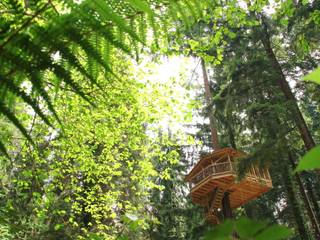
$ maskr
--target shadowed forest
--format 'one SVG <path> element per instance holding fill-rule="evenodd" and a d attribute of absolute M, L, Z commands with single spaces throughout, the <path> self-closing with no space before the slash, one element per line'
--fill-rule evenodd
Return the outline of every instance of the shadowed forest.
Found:
<path fill-rule="evenodd" d="M 254 240 L 320 240 L 320 67 L 320 0 L 27 0 L 0 0 L 0 240 L 90 240 L 225 240 L 229 239 Z"/>

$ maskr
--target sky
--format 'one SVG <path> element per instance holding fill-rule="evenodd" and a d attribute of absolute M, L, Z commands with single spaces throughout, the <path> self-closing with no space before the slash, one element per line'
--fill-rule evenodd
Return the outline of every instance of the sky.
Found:
<path fill-rule="evenodd" d="M 171 128 L 169 129 L 175 133 L 181 131 L 195 133 L 196 129 L 186 128 L 185 125 L 188 124 L 198 123 L 204 120 L 199 116 L 189 107 L 191 102 L 194 100 L 197 94 L 202 91 L 202 75 L 199 62 L 200 60 L 192 57 L 176 56 L 172 56 L 170 57 L 161 57 L 159 61 L 156 62 L 149 58 L 147 58 L 137 66 L 144 72 L 142 81 L 147 85 L 150 84 L 158 85 L 162 92 L 163 97 L 172 101 L 167 103 L 173 112 L 165 114 L 162 111 L 163 118 L 159 125 L 164 129 Z M 168 90 L 160 87 L 165 85 L 170 88 Z"/>

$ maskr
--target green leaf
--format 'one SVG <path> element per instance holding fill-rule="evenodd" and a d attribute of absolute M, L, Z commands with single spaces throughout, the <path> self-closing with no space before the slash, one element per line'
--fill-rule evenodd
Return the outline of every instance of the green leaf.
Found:
<path fill-rule="evenodd" d="M 137 221 L 132 221 L 129 225 L 129 229 L 132 231 L 136 231 L 137 230 L 139 226 L 139 222 Z"/>
<path fill-rule="evenodd" d="M 235 227 L 237 232 L 241 238 L 247 238 L 255 236 L 255 234 L 261 230 L 262 229 L 266 227 L 267 223 L 265 222 L 260 222 L 254 221 L 250 219 L 242 217 L 236 223 Z"/>
<path fill-rule="evenodd" d="M 55 230 L 57 231 L 64 227 L 64 225 L 62 224 L 56 224 L 54 227 Z"/>
<path fill-rule="evenodd" d="M 155 14 L 153 12 L 147 3 L 143 1 L 139 0 L 129 0 L 129 2 L 133 7 L 138 9 L 142 11 L 151 15 Z"/>
<path fill-rule="evenodd" d="M 312 169 L 320 168 L 320 145 L 318 146 L 317 146 L 312 149 L 305 154 L 300 161 L 295 171 L 311 170 Z"/>
<path fill-rule="evenodd" d="M 233 232 L 234 226 L 234 222 L 232 221 L 228 221 L 228 220 L 223 223 L 219 225 L 213 229 L 207 232 L 204 237 L 204 240 L 227 240 L 232 239 L 231 236 Z"/>
<path fill-rule="evenodd" d="M 10 157 L 5 146 L 5 144 L 2 144 L 4 143 L 0 141 L 0 152 L 2 152 L 9 160 L 10 158 Z"/>
<path fill-rule="evenodd" d="M 287 239 L 291 236 L 293 235 L 293 231 L 290 229 L 284 226 L 276 225 L 272 225 L 274 226 L 269 227 L 263 231 L 259 234 L 254 237 L 255 240 L 274 240 Z"/>
<path fill-rule="evenodd" d="M 320 84 L 320 68 L 317 68 L 317 69 L 307 75 L 303 77 L 303 80 L 308 81 L 314 82 L 315 83 Z"/>
<path fill-rule="evenodd" d="M 128 213 L 126 213 L 125 216 L 132 221 L 137 221 L 138 219 L 138 217 L 136 215 Z"/>
<path fill-rule="evenodd" d="M 292 235 L 293 231 L 285 226 L 278 225 L 274 225 L 268 226 L 267 222 L 261 221 L 256 221 L 243 217 L 238 220 L 229 220 L 219 225 L 214 227 L 214 229 L 208 231 L 204 236 L 204 240 L 229 240 L 234 239 L 234 235 L 237 234 L 239 237 L 239 239 L 247 240 L 251 239 L 258 240 L 275 240 L 286 239 Z"/>
<path fill-rule="evenodd" d="M 130 239 L 126 236 L 121 236 L 116 239 L 118 240 L 128 240 Z"/>
<path fill-rule="evenodd" d="M 103 240 L 104 238 L 96 233 L 90 233 L 89 235 L 89 239 L 92 240 Z"/>

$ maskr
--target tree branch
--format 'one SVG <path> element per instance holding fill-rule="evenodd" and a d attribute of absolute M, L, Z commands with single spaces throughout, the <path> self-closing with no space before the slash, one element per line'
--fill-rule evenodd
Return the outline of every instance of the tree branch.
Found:
<path fill-rule="evenodd" d="M 33 20 L 44 11 L 45 11 L 48 6 L 49 6 L 50 2 L 51 1 L 49 1 L 37 11 L 26 21 L 12 34 L 0 45 L 0 51 L 21 31 L 28 26 L 31 22 Z"/>

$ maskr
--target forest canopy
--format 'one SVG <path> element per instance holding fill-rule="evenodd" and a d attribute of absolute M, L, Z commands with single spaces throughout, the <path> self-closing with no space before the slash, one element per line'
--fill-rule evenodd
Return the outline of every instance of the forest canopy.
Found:
<path fill-rule="evenodd" d="M 320 86 L 319 53 L 320 1 L 314 0 L 245 1 L 181 0 L 3 0 L 0 4 L 0 176 L 0 239 L 155 239 L 259 239 L 320 239 L 320 190 L 319 186 L 320 152 Z M 218 200 L 218 187 L 201 196 L 200 201 L 208 201 L 208 206 L 196 204 L 192 194 L 196 188 L 186 183 L 188 174 L 200 160 L 220 149 L 231 149 L 245 153 L 232 163 L 235 185 L 247 179 L 250 169 L 264 169 L 262 175 L 272 181 L 272 187 L 237 207 L 226 206 L 224 200 L 233 193 L 226 188 Z M 217 224 L 213 225 L 204 217 L 214 206 Z M 243 192 L 254 191 L 247 186 L 243 185 Z M 256 184 L 263 185 L 260 178 Z"/>

